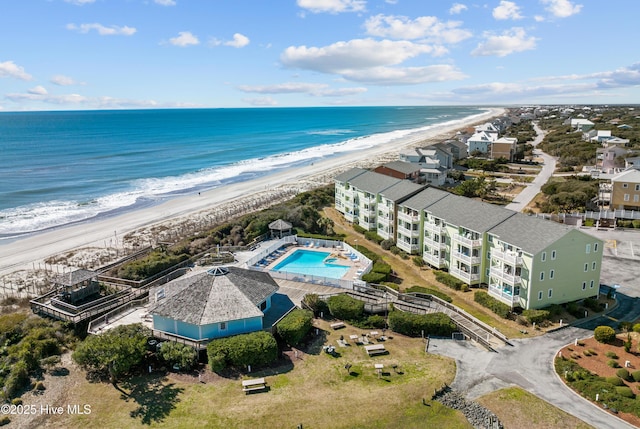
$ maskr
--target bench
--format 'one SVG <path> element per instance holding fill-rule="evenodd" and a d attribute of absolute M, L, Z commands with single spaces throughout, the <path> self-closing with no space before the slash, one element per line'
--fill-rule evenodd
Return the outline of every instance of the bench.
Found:
<path fill-rule="evenodd" d="M 258 379 L 243 380 L 242 383 L 242 389 L 245 393 L 253 391 L 262 390 L 266 389 L 266 382 L 264 378 L 256 378 Z"/>
<path fill-rule="evenodd" d="M 369 356 L 380 354 L 384 354 L 388 352 L 383 344 L 375 344 L 373 345 L 368 345 L 364 347 Z"/>
<path fill-rule="evenodd" d="M 336 330 L 341 328 L 345 328 L 346 324 L 345 326 L 344 322 L 335 322 L 337 323 L 333 323 L 330 325 L 332 329 Z"/>

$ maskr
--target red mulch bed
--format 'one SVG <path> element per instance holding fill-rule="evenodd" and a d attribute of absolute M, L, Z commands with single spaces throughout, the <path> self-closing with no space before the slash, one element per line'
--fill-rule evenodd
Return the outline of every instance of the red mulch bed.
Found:
<path fill-rule="evenodd" d="M 593 337 L 579 341 L 579 345 L 571 344 L 561 349 L 562 356 L 568 357 L 574 360 L 582 367 L 599 376 L 606 377 L 616 376 L 616 371 L 620 368 L 613 368 L 607 364 L 612 358 L 606 356 L 607 352 L 614 352 L 618 357 L 617 361 L 621 368 L 625 366 L 626 361 L 630 361 L 630 366 L 626 368 L 630 373 L 635 371 L 640 370 L 640 355 L 639 346 L 640 334 L 631 332 L 632 346 L 628 354 L 625 350 L 623 344 L 627 337 L 626 333 L 617 335 L 617 341 L 612 344 L 603 344 L 596 341 Z M 617 416 L 626 421 L 636 426 L 640 427 L 640 417 L 633 414 L 619 412 Z M 626 383 L 636 395 L 640 396 L 640 383 L 626 381 Z M 591 356 L 587 356 L 583 353 L 588 350 L 597 353 Z"/>

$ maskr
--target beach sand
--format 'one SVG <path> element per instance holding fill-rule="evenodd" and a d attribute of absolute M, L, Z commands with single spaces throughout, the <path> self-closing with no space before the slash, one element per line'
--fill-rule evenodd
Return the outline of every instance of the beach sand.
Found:
<path fill-rule="evenodd" d="M 369 168 L 398 158 L 398 151 L 403 148 L 425 146 L 453 137 L 455 132 L 504 114 L 506 109 L 492 108 L 480 116 L 476 116 L 468 123 L 459 123 L 436 126 L 426 131 L 374 147 L 369 150 L 348 154 L 286 170 L 254 180 L 232 184 L 187 196 L 177 197 L 157 205 L 98 220 L 89 221 L 41 232 L 0 245 L 0 284 L 5 292 L 19 288 L 26 294 L 30 285 L 45 284 L 49 276 L 78 267 L 94 268 L 112 261 L 141 246 L 154 244 L 159 241 L 174 241 L 176 237 L 202 230 L 226 219 L 270 206 L 304 191 L 330 183 L 336 175 L 353 167 Z"/>

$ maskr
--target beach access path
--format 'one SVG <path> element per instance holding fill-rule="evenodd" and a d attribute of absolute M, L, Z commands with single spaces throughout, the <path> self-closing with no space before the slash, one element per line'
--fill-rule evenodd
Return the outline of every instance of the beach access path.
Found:
<path fill-rule="evenodd" d="M 83 222 L 38 233 L 21 238 L 0 242 L 0 276 L 19 270 L 30 270 L 49 257 L 76 249 L 90 247 L 105 248 L 111 240 L 122 240 L 123 236 L 142 228 L 157 224 L 165 224 L 170 227 L 184 217 L 196 218 L 221 205 L 233 201 L 240 202 L 246 199 L 255 198 L 278 187 L 289 187 L 302 191 L 330 183 L 337 174 L 351 167 L 364 167 L 376 165 L 380 160 L 397 159 L 398 151 L 403 148 L 432 144 L 450 137 L 457 130 L 464 129 L 474 124 L 481 123 L 504 114 L 506 110 L 502 108 L 490 108 L 485 113 L 475 116 L 467 123 L 452 123 L 435 126 L 423 132 L 413 134 L 405 138 L 379 145 L 365 151 L 360 151 L 286 170 L 254 180 L 232 184 L 199 193 L 171 199 L 157 205 L 97 220 Z"/>

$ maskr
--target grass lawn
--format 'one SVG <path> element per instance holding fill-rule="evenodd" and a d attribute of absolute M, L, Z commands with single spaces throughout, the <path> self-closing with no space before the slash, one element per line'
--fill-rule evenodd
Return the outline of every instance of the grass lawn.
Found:
<path fill-rule="evenodd" d="M 126 428 L 130 427 L 213 428 L 294 428 L 301 424 L 306 428 L 388 428 L 392 427 L 423 428 L 428 421 L 431 428 L 471 428 L 462 414 L 430 400 L 435 389 L 454 380 L 455 362 L 450 359 L 425 353 L 423 340 L 395 335 L 384 343 L 389 354 L 369 358 L 361 345 L 338 346 L 337 341 L 342 334 L 348 341 L 350 334 L 360 334 L 365 331 L 351 327 L 332 332 L 327 321 L 315 321 L 321 333 L 312 344 L 298 352 L 298 359 L 284 360 L 276 367 L 252 373 L 250 377 L 265 377 L 269 388 L 267 392 L 243 394 L 239 378 L 224 378 L 210 373 L 206 383 L 199 383 L 197 377 L 173 375 L 142 375 L 119 385 L 126 395 L 109 384 L 82 382 L 65 396 L 68 403 L 92 404 L 92 413 L 87 416 L 56 416 L 56 426 L 71 428 Z M 322 351 L 322 344 L 336 345 L 336 358 Z M 385 365 L 380 376 L 374 368 L 375 362 Z M 348 362 L 352 365 L 349 372 L 344 367 Z M 422 403 L 423 398 L 427 400 L 427 406 Z"/>
<path fill-rule="evenodd" d="M 579 419 L 551 405 L 545 401 L 517 387 L 510 387 L 493 392 L 479 398 L 478 402 L 490 409 L 495 413 L 506 428 L 535 429 L 553 429 L 557 428 L 572 429 L 588 429 L 593 427 Z"/>

